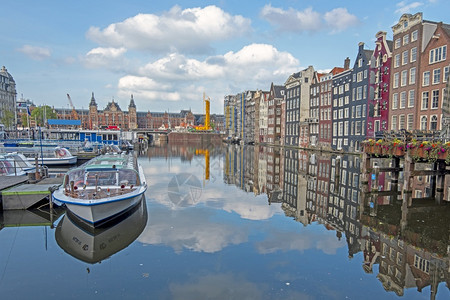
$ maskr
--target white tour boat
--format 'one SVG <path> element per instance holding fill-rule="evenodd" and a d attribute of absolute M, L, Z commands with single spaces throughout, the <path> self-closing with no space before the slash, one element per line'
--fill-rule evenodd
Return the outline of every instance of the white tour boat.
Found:
<path fill-rule="evenodd" d="M 139 203 L 143 197 L 147 188 L 147 184 L 145 178 L 142 167 L 137 163 L 137 159 L 132 155 L 122 154 L 106 154 L 93 159 L 81 166 L 68 171 L 60 188 L 53 193 L 53 199 L 56 204 L 65 204 L 68 209 L 75 215 L 89 224 L 94 226 L 98 226 L 103 224 L 109 220 L 121 215 Z"/>

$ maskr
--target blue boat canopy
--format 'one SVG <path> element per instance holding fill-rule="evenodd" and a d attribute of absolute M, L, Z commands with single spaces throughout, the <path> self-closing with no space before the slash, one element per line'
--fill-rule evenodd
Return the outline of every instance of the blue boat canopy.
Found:
<path fill-rule="evenodd" d="M 81 125 L 81 120 L 72 120 L 54 119 L 49 119 L 47 120 L 49 125 L 64 125 L 73 126 L 77 126 Z"/>

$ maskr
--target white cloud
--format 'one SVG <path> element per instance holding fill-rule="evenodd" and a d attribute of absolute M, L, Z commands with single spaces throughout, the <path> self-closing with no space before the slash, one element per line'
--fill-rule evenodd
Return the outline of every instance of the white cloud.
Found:
<path fill-rule="evenodd" d="M 331 33 L 335 33 L 343 31 L 350 27 L 357 26 L 360 22 L 356 16 L 349 13 L 346 8 L 336 8 L 324 14 L 324 19 L 328 27 L 332 29 Z"/>
<path fill-rule="evenodd" d="M 123 55 L 127 50 L 124 48 L 105 48 L 99 47 L 93 49 L 88 52 L 82 60 L 86 67 L 92 68 L 105 67 L 114 69 L 121 68 L 124 64 Z"/>
<path fill-rule="evenodd" d="M 271 4 L 266 4 L 261 11 L 261 17 L 266 20 L 270 23 L 278 26 L 280 30 L 287 31 L 301 32 L 306 31 L 316 31 L 321 29 L 320 14 L 316 12 L 310 7 L 302 11 L 298 11 L 292 8 L 285 10 L 278 8 L 272 7 Z"/>
<path fill-rule="evenodd" d="M 288 52 L 283 52 L 268 44 L 252 44 L 244 47 L 237 52 L 231 51 L 222 55 L 211 56 L 201 60 L 193 59 L 177 53 L 173 53 L 150 63 L 138 69 L 136 76 L 125 76 L 119 80 L 119 94 L 128 95 L 132 93 L 136 96 L 134 101 L 158 101 L 162 103 L 167 100 L 172 101 L 199 101 L 204 90 L 213 100 L 211 109 L 223 110 L 221 102 L 225 94 L 236 93 L 244 90 L 260 88 L 268 90 L 272 81 L 277 83 L 282 82 L 291 74 L 300 68 L 298 60 Z"/>
<path fill-rule="evenodd" d="M 29 57 L 34 60 L 38 60 L 40 61 L 48 58 L 51 56 L 51 52 L 49 48 L 39 47 L 38 46 L 24 45 L 24 46 L 16 50 L 23 53 Z"/>
<path fill-rule="evenodd" d="M 395 5 L 399 8 L 394 12 L 400 14 L 409 13 L 414 10 L 418 7 L 422 6 L 425 3 L 419 2 L 413 2 L 408 4 L 407 1 L 402 1 L 396 4 L 398 5 Z M 432 2 L 431 0 L 430 2 Z"/>
<path fill-rule="evenodd" d="M 103 29 L 96 27 L 91 27 L 87 33 L 87 37 L 101 45 L 118 48 L 122 47 L 159 53 L 176 52 L 199 53 L 206 53 L 211 51 L 210 43 L 213 41 L 223 40 L 242 35 L 250 32 L 251 24 L 250 20 L 238 15 L 232 16 L 216 6 L 209 6 L 202 8 L 191 8 L 182 10 L 179 6 L 174 6 L 171 10 L 166 13 L 159 16 L 152 14 L 139 14 L 133 17 L 127 19 L 122 22 L 112 24 Z"/>
<path fill-rule="evenodd" d="M 273 25 L 276 25 L 280 31 L 300 32 L 316 32 L 325 28 L 330 28 L 332 33 L 340 32 L 350 27 L 358 25 L 360 22 L 358 18 L 354 15 L 349 13 L 346 8 L 336 8 L 323 14 L 323 15 L 315 11 L 310 7 L 302 11 L 299 11 L 292 8 L 285 10 L 273 7 L 269 4 L 264 6 L 261 12 L 261 17 Z"/>

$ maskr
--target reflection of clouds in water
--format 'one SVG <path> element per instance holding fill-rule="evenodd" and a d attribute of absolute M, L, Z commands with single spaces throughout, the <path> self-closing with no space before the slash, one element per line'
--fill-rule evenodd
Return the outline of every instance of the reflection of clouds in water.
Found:
<path fill-rule="evenodd" d="M 172 173 L 172 168 L 170 173 L 161 172 L 161 168 L 157 167 L 146 168 L 149 174 L 147 178 L 149 186 L 147 196 L 156 200 L 155 201 L 175 210 L 185 207 L 203 204 L 216 209 L 222 209 L 228 212 L 234 212 L 240 215 L 242 219 L 257 220 L 261 220 L 270 219 L 273 215 L 282 213 L 279 205 L 268 205 L 267 196 L 263 195 L 256 196 L 251 193 L 247 193 L 234 186 L 229 186 L 217 185 L 207 182 L 201 189 L 198 187 L 188 190 L 181 188 L 175 191 L 172 184 L 174 179 L 184 174 L 190 174 L 192 178 L 199 178 L 195 172 L 196 168 L 187 164 L 182 173 Z M 202 181 L 196 183 L 197 186 Z"/>
<path fill-rule="evenodd" d="M 210 274 L 205 276 L 201 276 L 192 280 L 192 282 L 182 284 L 176 283 L 171 283 L 169 287 L 173 299 L 223 299 L 263 299 L 264 294 L 259 285 L 251 282 L 245 279 L 230 273 L 224 274 Z"/>
<path fill-rule="evenodd" d="M 262 220 L 269 219 L 275 214 L 281 212 L 280 207 L 275 205 L 269 206 L 266 199 L 264 197 L 260 197 L 256 198 L 252 197 L 254 199 L 247 199 L 243 202 L 242 198 L 234 198 L 229 201 L 224 202 L 222 209 L 228 212 L 234 211 L 235 212 L 245 219 L 256 220 Z"/>
<path fill-rule="evenodd" d="M 202 187 L 201 183 L 195 175 L 188 173 L 181 173 L 174 176 L 169 183 L 167 189 L 169 198 L 174 205 L 181 207 L 186 207 L 191 206 L 197 204 L 200 199 L 202 191 Z"/>
<path fill-rule="evenodd" d="M 285 251 L 296 250 L 302 252 L 309 249 L 318 249 L 329 255 L 336 254 L 337 249 L 347 246 L 344 240 L 338 241 L 334 235 L 327 233 L 329 232 L 323 233 L 316 232 L 312 233 L 307 230 L 309 229 L 303 229 L 302 232 L 284 232 L 274 229 L 268 237 L 263 241 L 259 242 L 256 246 L 260 254 L 274 253 L 278 251 Z"/>
<path fill-rule="evenodd" d="M 161 209 L 153 208 L 149 216 L 149 220 L 146 227 L 139 238 L 140 242 L 153 245 L 162 244 L 172 247 L 177 252 L 181 252 L 184 248 L 198 252 L 204 252 L 213 253 L 219 251 L 230 244 L 239 244 L 247 241 L 248 231 L 240 226 L 229 224 L 223 224 L 215 223 L 209 218 L 213 216 L 204 209 L 188 210 L 184 210 L 180 212 Z"/>
<path fill-rule="evenodd" d="M 240 275 L 229 273 L 224 273 L 220 274 L 212 274 L 202 275 L 195 278 L 191 278 L 189 282 L 185 283 L 172 283 L 168 286 L 173 299 L 226 299 L 305 299 L 307 300 L 315 298 L 305 293 L 298 291 L 299 286 L 289 286 L 285 283 L 289 281 L 271 282 L 270 284 L 264 285 L 259 282 L 252 282 Z M 274 285 L 278 287 L 275 290 L 273 287 Z M 270 285 L 273 288 L 269 289 Z"/>

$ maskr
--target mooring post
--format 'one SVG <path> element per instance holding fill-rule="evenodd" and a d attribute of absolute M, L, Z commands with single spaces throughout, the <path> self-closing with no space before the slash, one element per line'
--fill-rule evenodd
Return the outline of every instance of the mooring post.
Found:
<path fill-rule="evenodd" d="M 438 173 L 435 184 L 435 200 L 436 204 L 441 205 L 444 203 L 444 199 L 445 179 L 445 175 L 446 165 L 445 161 L 441 160 L 436 164 L 437 169 L 437 173 Z"/>
<path fill-rule="evenodd" d="M 404 168 L 404 182 L 402 192 L 402 201 L 405 202 L 408 207 L 412 205 L 412 189 L 413 185 L 414 177 L 412 174 L 415 169 L 415 163 L 408 153 L 405 155 Z"/>
<path fill-rule="evenodd" d="M 392 167 L 397 169 L 391 172 L 391 191 L 395 191 L 398 192 L 398 182 L 399 176 L 400 158 L 394 156 L 392 159 Z M 398 194 L 391 196 L 392 197 L 391 200 L 399 200 L 398 198 Z"/>
<path fill-rule="evenodd" d="M 35 155 L 35 177 L 36 181 L 39 181 L 40 179 L 40 173 L 39 168 L 38 157 L 39 156 Z"/>
<path fill-rule="evenodd" d="M 364 192 L 368 192 L 369 176 L 369 175 L 371 168 L 371 162 L 370 157 L 367 153 L 363 152 L 362 158 L 362 162 L 361 167 L 362 167 L 361 174 L 361 190 Z"/>
<path fill-rule="evenodd" d="M 432 164 L 432 171 L 434 171 L 432 175 L 430 175 L 430 183 L 431 197 L 434 198 L 436 197 L 436 173 L 438 170 L 438 163 L 437 161 L 433 163 Z"/>

